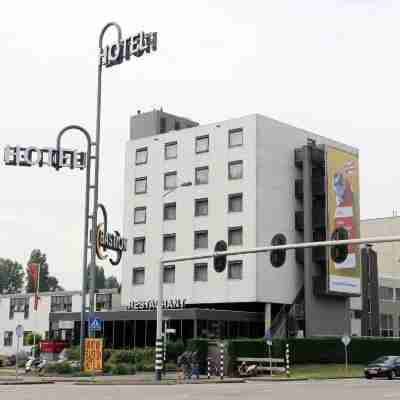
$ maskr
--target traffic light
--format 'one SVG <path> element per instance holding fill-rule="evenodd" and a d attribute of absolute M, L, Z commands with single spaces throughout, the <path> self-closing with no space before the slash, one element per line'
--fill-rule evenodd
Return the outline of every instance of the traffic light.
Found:
<path fill-rule="evenodd" d="M 282 266 L 285 262 L 286 258 L 286 250 L 274 250 L 270 252 L 270 261 L 272 266 L 278 268 Z M 287 240 L 285 236 L 285 235 L 279 233 L 279 234 L 274 235 L 274 236 L 271 241 L 271 245 L 274 246 L 286 245 L 287 244 Z"/>
<path fill-rule="evenodd" d="M 218 256 L 214 256 L 214 267 L 215 271 L 219 273 L 224 271 L 226 267 L 227 260 L 227 256 L 225 255 L 216 255 Z M 222 240 L 221 240 L 216 243 L 214 250 L 214 252 L 218 252 L 227 251 L 228 247 L 226 241 Z"/>
<path fill-rule="evenodd" d="M 345 261 L 348 255 L 348 245 L 344 244 L 345 245 L 339 245 L 331 247 L 331 257 L 334 262 L 339 264 Z M 343 227 L 338 227 L 340 228 L 335 229 L 332 235 L 331 239 L 334 240 L 345 240 L 349 239 L 349 235 L 347 229 Z"/>

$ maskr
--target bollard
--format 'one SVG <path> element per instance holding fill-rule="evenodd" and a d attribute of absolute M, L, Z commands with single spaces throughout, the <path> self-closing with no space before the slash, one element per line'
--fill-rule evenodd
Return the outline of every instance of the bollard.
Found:
<path fill-rule="evenodd" d="M 224 345 L 223 341 L 220 345 L 220 379 L 223 380 L 224 378 Z"/>
<path fill-rule="evenodd" d="M 211 375 L 211 362 L 210 357 L 208 357 L 207 362 L 207 378 L 210 379 Z"/>
<path fill-rule="evenodd" d="M 165 376 L 166 374 L 166 364 L 167 346 L 167 338 L 166 334 L 164 334 L 163 351 L 163 372 Z"/>
<path fill-rule="evenodd" d="M 289 377 L 290 377 L 290 354 L 289 345 L 290 344 L 286 343 L 286 348 L 285 359 L 286 363 L 285 364 L 286 376 Z"/>
<path fill-rule="evenodd" d="M 156 343 L 156 362 L 155 367 L 157 378 L 157 380 L 161 380 L 162 371 L 163 367 L 163 344 L 162 340 L 157 340 Z"/>

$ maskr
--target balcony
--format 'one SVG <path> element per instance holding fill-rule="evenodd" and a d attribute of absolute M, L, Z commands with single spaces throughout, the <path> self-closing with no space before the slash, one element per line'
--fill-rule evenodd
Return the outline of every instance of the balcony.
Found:
<path fill-rule="evenodd" d="M 325 195 L 325 180 L 323 176 L 319 176 L 317 177 L 313 177 L 312 180 L 312 193 L 314 197 L 324 197 Z M 298 200 L 302 200 L 303 198 L 303 179 L 296 179 L 295 184 L 295 196 Z"/>
<path fill-rule="evenodd" d="M 325 208 L 317 207 L 319 208 L 314 208 L 313 213 L 312 220 L 313 218 L 313 229 L 321 229 L 325 227 L 326 223 Z M 295 229 L 298 231 L 304 231 L 304 211 L 296 211 L 295 214 Z"/>
<path fill-rule="evenodd" d="M 321 265 L 325 265 L 326 263 L 326 249 L 323 247 L 317 247 L 312 249 L 312 254 L 313 262 L 314 262 Z M 304 249 L 296 249 L 295 252 L 295 256 L 296 260 L 299 264 L 304 265 Z"/>
<path fill-rule="evenodd" d="M 323 149 L 318 147 L 313 147 L 315 148 L 311 148 L 311 155 L 312 163 L 323 166 L 325 162 L 325 153 Z M 294 156 L 295 160 L 295 164 L 298 168 L 302 168 L 304 159 L 304 148 L 296 148 Z"/>

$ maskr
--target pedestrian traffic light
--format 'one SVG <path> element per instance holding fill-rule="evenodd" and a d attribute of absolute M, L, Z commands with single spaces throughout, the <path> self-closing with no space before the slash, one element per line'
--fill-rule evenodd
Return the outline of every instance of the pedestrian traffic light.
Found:
<path fill-rule="evenodd" d="M 331 257 L 334 262 L 339 264 L 345 261 L 348 255 L 348 247 L 347 243 L 342 245 L 332 246 L 331 249 Z M 343 227 L 338 227 L 340 228 L 335 229 L 332 235 L 331 239 L 334 240 L 345 240 L 349 239 L 349 235 L 347 229 Z"/>
<path fill-rule="evenodd" d="M 226 267 L 227 260 L 227 256 L 225 255 L 218 255 L 214 256 L 214 267 L 215 271 L 219 273 L 224 271 Z M 226 241 L 222 240 L 221 240 L 216 243 L 214 250 L 214 252 L 220 252 L 227 251 L 228 247 Z"/>
<path fill-rule="evenodd" d="M 272 250 L 270 253 L 270 261 L 272 266 L 278 268 L 282 266 L 285 262 L 286 258 L 286 250 L 281 249 L 279 250 Z M 287 241 L 285 235 L 278 233 L 272 238 L 271 243 L 272 246 L 277 246 L 286 245 Z"/>

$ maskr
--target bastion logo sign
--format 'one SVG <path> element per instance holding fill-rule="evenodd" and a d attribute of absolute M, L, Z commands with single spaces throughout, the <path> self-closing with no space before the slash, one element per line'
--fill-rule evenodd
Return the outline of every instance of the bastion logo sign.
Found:
<path fill-rule="evenodd" d="M 108 258 L 111 264 L 115 266 L 119 264 L 122 257 L 122 253 L 126 251 L 127 247 L 127 239 L 123 238 L 117 230 L 112 233 L 107 232 L 107 214 L 104 206 L 99 204 L 99 209 L 102 211 L 104 223 L 97 225 L 96 236 L 96 254 L 99 259 L 104 260 Z M 111 258 L 107 253 L 108 250 L 115 252 L 115 259 Z"/>

